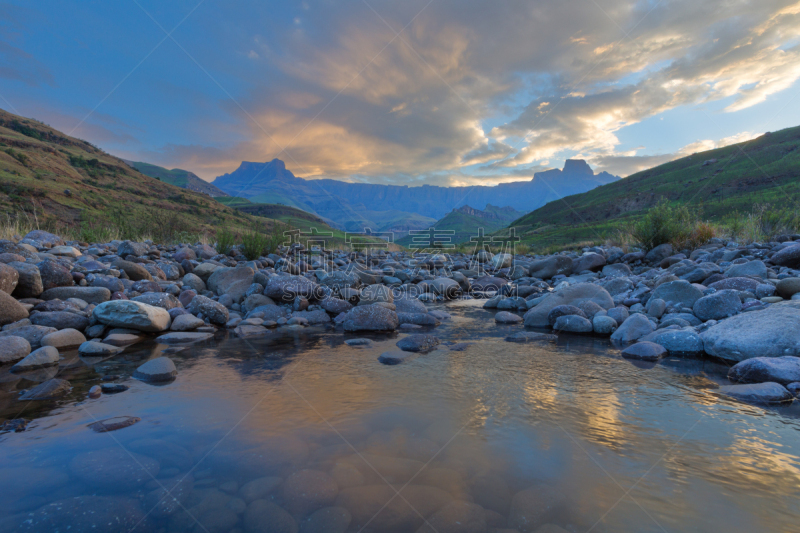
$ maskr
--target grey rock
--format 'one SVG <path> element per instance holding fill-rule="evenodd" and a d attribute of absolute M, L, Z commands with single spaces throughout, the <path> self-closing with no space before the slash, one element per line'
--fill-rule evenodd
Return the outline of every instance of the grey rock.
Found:
<path fill-rule="evenodd" d="M 125 272 L 129 279 L 134 282 L 144 280 L 149 281 L 153 281 L 153 277 L 147 269 L 141 264 L 119 259 L 112 262 L 112 267 Z"/>
<path fill-rule="evenodd" d="M 241 310 L 247 313 L 259 307 L 269 305 L 275 305 L 275 302 L 270 298 L 260 293 L 255 294 L 251 294 L 245 297 L 244 301 L 241 304 Z"/>
<path fill-rule="evenodd" d="M 557 335 L 523 331 L 516 333 L 505 338 L 507 342 L 525 343 L 536 342 L 555 342 L 559 339 Z"/>
<path fill-rule="evenodd" d="M 82 315 L 66 311 L 57 311 L 55 312 L 39 312 L 34 314 L 31 318 L 32 324 L 42 326 L 51 327 L 59 330 L 64 329 L 72 329 L 82 331 L 89 325 L 89 319 Z"/>
<path fill-rule="evenodd" d="M 0 326 L 19 321 L 29 316 L 28 310 L 13 297 L 4 291 L 0 291 Z"/>
<path fill-rule="evenodd" d="M 531 263 L 529 270 L 529 276 L 541 279 L 550 279 L 557 275 L 570 275 L 573 271 L 573 262 L 570 257 L 563 255 L 554 255 L 538 261 Z"/>
<path fill-rule="evenodd" d="M 24 338 L 28 341 L 32 349 L 40 348 L 42 337 L 50 333 L 57 331 L 55 328 L 43 326 L 31 325 L 27 325 L 0 332 L 0 339 L 9 336 L 16 336 Z"/>
<path fill-rule="evenodd" d="M 594 333 L 601 335 L 610 335 L 618 328 L 618 323 L 611 316 L 597 315 L 592 318 L 592 326 Z"/>
<path fill-rule="evenodd" d="M 667 350 L 662 346 L 653 342 L 643 341 L 632 345 L 622 350 L 621 355 L 625 358 L 649 361 L 657 361 L 667 354 Z"/>
<path fill-rule="evenodd" d="M 41 342 L 41 346 L 52 346 L 57 349 L 61 350 L 75 348 L 86 342 L 86 338 L 80 330 L 68 328 L 52 333 L 50 333 L 42 337 Z"/>
<path fill-rule="evenodd" d="M 193 298 L 189 306 L 189 310 L 192 314 L 197 315 L 201 314 L 208 319 L 210 323 L 222 326 L 226 324 L 230 316 L 226 307 L 222 304 L 204 296 L 198 295 Z"/>
<path fill-rule="evenodd" d="M 399 324 L 408 324 L 420 326 L 437 326 L 441 323 L 436 317 L 429 313 L 406 313 L 398 312 L 397 315 Z"/>
<path fill-rule="evenodd" d="M 207 288 L 219 295 L 228 294 L 233 298 L 234 302 L 240 302 L 245 296 L 245 294 L 254 280 L 255 271 L 246 266 L 244 267 L 228 268 L 226 267 L 215 270 L 207 280 Z"/>
<path fill-rule="evenodd" d="M 397 350 L 392 351 L 388 351 L 383 353 L 378 357 L 378 361 L 386 365 L 396 365 L 401 363 L 407 360 L 412 355 L 408 352 Z"/>
<path fill-rule="evenodd" d="M 796 277 L 790 277 L 778 281 L 776 288 L 778 295 L 785 299 L 790 299 L 795 294 L 800 293 L 800 278 Z"/>
<path fill-rule="evenodd" d="M 588 283 L 579 283 L 562 289 L 548 295 L 537 305 L 525 313 L 524 318 L 524 326 L 535 327 L 549 327 L 548 316 L 550 311 L 558 305 L 578 305 L 585 301 L 592 301 L 604 309 L 610 309 L 614 304 L 611 295 L 600 286 Z"/>
<path fill-rule="evenodd" d="M 110 326 L 128 328 L 148 332 L 158 332 L 166 330 L 169 326 L 171 319 L 169 313 L 165 309 L 148 305 L 140 302 L 125 300 L 114 300 L 99 304 L 93 311 L 94 318 L 99 322 Z M 197 296 L 193 301 L 193 305 L 195 300 L 203 297 Z"/>
<path fill-rule="evenodd" d="M 794 301 L 785 303 L 774 304 L 766 309 L 740 314 L 719 322 L 708 329 L 701 334 L 705 352 L 713 356 L 730 361 L 740 361 L 756 357 L 800 356 L 800 309 L 793 307 Z"/>
<path fill-rule="evenodd" d="M 338 298 L 329 297 L 324 299 L 320 302 L 320 306 L 327 312 L 336 315 L 340 313 L 350 311 L 353 307 L 353 305 L 346 301 Z"/>
<path fill-rule="evenodd" d="M 452 299 L 456 298 L 462 294 L 462 288 L 455 280 L 448 278 L 440 277 L 428 282 L 428 291 L 436 295 L 440 295 L 446 299 Z"/>
<path fill-rule="evenodd" d="M 247 313 L 246 318 L 258 316 L 265 320 L 269 320 L 276 321 L 281 318 L 285 318 L 291 315 L 289 310 L 274 304 L 269 304 L 260 306 L 253 309 Z"/>
<path fill-rule="evenodd" d="M 120 244 L 117 248 L 117 254 L 121 257 L 125 257 L 126 255 L 141 256 L 147 255 L 150 247 L 146 244 L 127 240 Z"/>
<path fill-rule="evenodd" d="M 158 357 L 158 358 L 150 360 L 138 367 L 134 373 L 133 377 L 147 382 L 164 382 L 173 380 L 177 375 L 177 370 L 172 360 L 167 357 Z"/>
<path fill-rule="evenodd" d="M 196 329 L 199 327 L 204 325 L 204 321 L 191 314 L 186 313 L 178 316 L 174 318 L 170 327 L 170 330 L 175 331 L 191 331 Z"/>
<path fill-rule="evenodd" d="M 43 286 L 45 290 L 57 287 L 68 287 L 74 284 L 72 276 L 69 269 L 54 260 L 48 259 L 37 263 L 42 280 Z"/>
<path fill-rule="evenodd" d="M 728 378 L 732 381 L 742 383 L 751 383 L 774 382 L 784 385 L 800 381 L 800 357 L 785 356 L 772 358 L 764 357 L 755 357 L 738 363 L 729 369 Z"/>
<path fill-rule="evenodd" d="M 80 345 L 78 351 L 80 355 L 87 357 L 106 357 L 114 355 L 120 352 L 124 348 L 96 341 L 86 341 Z"/>
<path fill-rule="evenodd" d="M 323 276 L 320 281 L 321 285 L 332 289 L 355 288 L 361 285 L 361 281 L 358 275 L 352 272 L 338 271 L 332 271 Z"/>
<path fill-rule="evenodd" d="M 758 277 L 763 279 L 767 279 L 767 267 L 761 260 L 755 260 L 742 264 L 735 264 L 725 271 L 725 278 L 748 277 Z"/>
<path fill-rule="evenodd" d="M 657 264 L 673 254 L 673 248 L 671 244 L 667 243 L 655 247 L 646 254 L 645 259 L 648 262 L 652 264 Z"/>
<path fill-rule="evenodd" d="M 52 378 L 45 381 L 18 397 L 18 400 L 47 400 L 59 398 L 69 393 L 71 386 L 69 381 L 56 378 Z"/>
<path fill-rule="evenodd" d="M 264 295 L 269 297 L 276 301 L 288 302 L 292 302 L 296 296 L 301 296 L 310 300 L 317 300 L 322 294 L 319 285 L 304 277 L 300 276 L 271 276 L 264 291 Z"/>
<path fill-rule="evenodd" d="M 199 293 L 206 290 L 207 288 L 206 284 L 200 277 L 193 273 L 186 273 L 182 279 L 184 286 L 187 286 Z"/>
<path fill-rule="evenodd" d="M 575 315 L 584 318 L 588 318 L 584 312 L 579 307 L 572 305 L 560 305 L 553 308 L 548 314 L 548 323 L 551 327 L 555 325 L 555 323 L 560 316 Z"/>
<path fill-rule="evenodd" d="M 44 291 L 43 284 L 39 270 L 36 265 L 25 262 L 19 262 L 15 261 L 7 264 L 18 272 L 18 283 L 12 294 L 17 298 L 37 298 Z"/>
<path fill-rule="evenodd" d="M 436 347 L 441 341 L 435 336 L 427 334 L 414 334 L 399 340 L 396 344 L 397 347 L 404 351 L 413 352 L 421 352 L 430 350 Z"/>
<path fill-rule="evenodd" d="M 573 261 L 572 271 L 578 273 L 586 270 L 593 271 L 600 271 L 606 264 L 606 259 L 603 255 L 596 253 L 586 253 L 579 258 Z"/>
<path fill-rule="evenodd" d="M 643 314 L 633 314 L 619 326 L 617 330 L 611 335 L 611 340 L 623 344 L 631 343 L 648 334 L 656 330 L 653 325 Z"/>
<path fill-rule="evenodd" d="M 624 263 L 615 263 L 617 264 L 606 265 L 602 270 L 603 275 L 609 278 L 619 277 L 626 278 L 632 275 L 632 273 L 629 266 Z"/>
<path fill-rule="evenodd" d="M 574 333 L 589 333 L 593 331 L 593 325 L 587 318 L 576 315 L 564 315 L 557 318 L 553 327 L 553 330 Z"/>
<path fill-rule="evenodd" d="M 733 289 L 734 290 L 754 292 L 760 284 L 760 282 L 751 278 L 741 277 L 731 277 L 709 284 L 708 287 L 717 290 Z"/>
<path fill-rule="evenodd" d="M 393 303 L 394 300 L 391 288 L 380 284 L 372 284 L 362 289 L 360 293 L 359 306 L 364 305 L 369 305 L 382 302 L 385 303 Z"/>
<path fill-rule="evenodd" d="M 772 382 L 763 382 L 765 383 L 722 386 L 718 391 L 722 394 L 747 402 L 759 404 L 769 404 L 789 402 L 793 401 L 793 395 L 782 385 Z"/>
<path fill-rule="evenodd" d="M 29 342 L 23 337 L 7 336 L 0 343 L 0 364 L 14 363 L 24 358 L 31 353 L 31 347 Z"/>
<path fill-rule="evenodd" d="M 103 287 L 89 287 L 76 286 L 72 287 L 58 287 L 46 290 L 41 295 L 41 299 L 46 300 L 51 300 L 55 299 L 66 300 L 70 298 L 76 298 L 91 304 L 99 304 L 110 300 L 111 296 L 111 291 Z"/>
<path fill-rule="evenodd" d="M 623 306 L 617 306 L 607 310 L 607 315 L 615 320 L 617 324 L 621 324 L 628 318 L 630 314 L 628 308 Z"/>
<path fill-rule="evenodd" d="M 31 240 L 36 241 L 42 245 L 49 245 L 50 247 L 57 246 L 63 246 L 65 243 L 62 238 L 52 233 L 42 230 L 32 230 L 23 237 L 23 240 Z"/>
<path fill-rule="evenodd" d="M 185 332 L 175 331 L 160 336 L 156 338 L 157 342 L 165 344 L 184 344 L 204 341 L 212 338 L 215 334 L 208 332 Z"/>
<path fill-rule="evenodd" d="M 12 294 L 18 283 L 19 279 L 19 274 L 14 268 L 4 263 L 0 262 L 0 292 L 4 292 L 9 295 Z"/>
<path fill-rule="evenodd" d="M 357 306 L 346 314 L 343 323 L 345 331 L 380 331 L 395 330 L 399 325 L 399 319 L 396 313 L 379 305 L 368 305 L 366 306 Z"/>
<path fill-rule="evenodd" d="M 701 298 L 696 301 L 693 306 L 694 313 L 699 319 L 705 321 L 712 320 L 720 320 L 734 315 L 740 312 L 742 308 L 742 304 L 737 291 L 730 289 L 722 290 Z"/>
<path fill-rule="evenodd" d="M 27 372 L 33 370 L 55 366 L 59 364 L 60 357 L 57 349 L 51 346 L 44 346 L 35 350 L 11 367 L 11 372 L 18 373 Z"/>
<path fill-rule="evenodd" d="M 775 254 L 770 258 L 770 262 L 775 265 L 796 268 L 800 267 L 800 244 L 795 244 L 782 249 Z"/>
<path fill-rule="evenodd" d="M 519 323 L 523 322 L 523 318 L 516 314 L 505 311 L 499 311 L 495 316 L 495 322 L 503 324 L 512 324 Z"/>
<path fill-rule="evenodd" d="M 675 304 L 679 303 L 685 307 L 691 308 L 697 300 L 703 297 L 702 291 L 687 281 L 683 280 L 678 280 L 661 284 L 652 293 L 651 298 L 658 298 L 667 302 L 671 302 Z"/>
<path fill-rule="evenodd" d="M 146 304 L 151 306 L 169 310 L 183 307 L 179 300 L 171 294 L 162 292 L 156 293 L 145 293 L 130 300 Z"/>
<path fill-rule="evenodd" d="M 671 330 L 657 331 L 652 341 L 664 347 L 670 355 L 694 355 L 703 353 L 704 348 L 702 339 L 697 333 L 690 329 L 681 329 L 679 330 Z"/>

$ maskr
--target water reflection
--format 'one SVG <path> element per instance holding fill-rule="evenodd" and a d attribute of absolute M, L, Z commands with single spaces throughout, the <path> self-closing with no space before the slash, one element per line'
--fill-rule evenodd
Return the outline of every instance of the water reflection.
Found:
<path fill-rule="evenodd" d="M 325 328 L 250 339 L 220 339 L 180 350 L 143 342 L 109 359 L 91 360 L 72 357 L 59 373 L 75 386 L 68 399 L 20 406 L 15 396 L 34 382 L 0 371 L 0 404 L 5 418 L 35 418 L 26 432 L 0 435 L 0 531 L 130 531 L 353 531 L 398 532 L 515 530 L 525 533 L 551 523 L 567 531 L 790 531 L 799 520 L 800 445 L 795 407 L 765 410 L 727 401 L 712 394 L 727 370 L 703 360 L 671 360 L 643 369 L 619 358 L 604 340 L 563 336 L 556 345 L 510 344 L 502 339 L 519 328 L 496 325 L 477 302 L 458 302 L 446 308 L 455 316 L 434 331 L 445 341 L 474 343 L 460 352 L 443 347 L 396 367 L 381 366 L 375 359 L 404 335 L 369 335 L 374 344 L 357 348 L 344 345 L 345 336 Z M 139 363 L 166 353 L 177 363 L 178 380 L 158 388 L 129 378 Z M 107 375 L 130 388 L 124 392 L 86 401 L 86 391 Z M 138 417 L 142 421 L 118 431 L 98 434 L 87 427 L 95 421 L 120 416 Z"/>

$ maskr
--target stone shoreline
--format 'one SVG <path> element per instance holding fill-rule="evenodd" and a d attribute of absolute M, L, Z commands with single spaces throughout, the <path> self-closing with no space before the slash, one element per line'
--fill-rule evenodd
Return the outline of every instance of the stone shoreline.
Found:
<path fill-rule="evenodd" d="M 305 251 L 300 245 L 250 262 L 237 252 L 225 256 L 206 244 L 170 246 L 122 241 L 94 244 L 67 242 L 55 235 L 37 229 L 17 242 L 0 240 L 0 365 L 14 364 L 10 372 L 27 373 L 58 366 L 61 351 L 77 348 L 82 357 L 111 357 L 146 334 L 158 335 L 157 342 L 181 345 L 208 339 L 223 328 L 242 338 L 264 335 L 278 327 L 299 330 L 311 325 L 327 325 L 347 332 L 403 330 L 414 334 L 397 345 L 406 352 L 428 351 L 439 344 L 430 331 L 450 316 L 427 307 L 426 302 L 460 298 L 485 298 L 484 308 L 496 309 L 497 324 L 519 324 L 520 332 L 506 339 L 513 342 L 547 342 L 555 337 L 534 330 L 549 329 L 556 333 L 606 336 L 626 357 L 654 362 L 667 355 L 681 357 L 710 356 L 733 365 L 728 377 L 736 384 L 721 388 L 721 392 L 743 400 L 768 403 L 787 402 L 800 392 L 800 252 L 800 235 L 780 237 L 778 242 L 739 245 L 715 239 L 700 248 L 676 253 L 669 244 L 644 253 L 603 246 L 545 256 L 479 253 L 474 256 L 379 251 L 371 254 L 324 250 Z M 137 370 L 136 377 L 146 381 L 172 380 L 178 371 L 167 357 L 151 360 Z M 53 376 L 19 398 L 50 399 L 67 393 L 70 384 Z M 385 353 L 380 360 L 388 365 L 404 362 L 402 351 Z"/>

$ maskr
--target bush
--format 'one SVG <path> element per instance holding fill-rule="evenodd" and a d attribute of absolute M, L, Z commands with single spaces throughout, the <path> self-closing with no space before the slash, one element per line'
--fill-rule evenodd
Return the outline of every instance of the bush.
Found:
<path fill-rule="evenodd" d="M 243 255 L 250 261 L 257 259 L 268 252 L 270 243 L 268 236 L 263 233 L 261 229 L 257 227 L 254 227 L 244 233 L 241 240 L 242 240 L 241 250 Z"/>
<path fill-rule="evenodd" d="M 216 242 L 215 247 L 218 253 L 228 255 L 236 243 L 236 237 L 230 229 L 226 228 L 221 228 L 216 235 Z"/>
<path fill-rule="evenodd" d="M 662 201 L 653 207 L 637 222 L 633 226 L 630 231 L 632 237 L 646 252 L 662 244 L 671 243 L 679 244 L 687 242 L 696 224 L 696 218 L 686 206 L 670 206 L 666 201 Z"/>

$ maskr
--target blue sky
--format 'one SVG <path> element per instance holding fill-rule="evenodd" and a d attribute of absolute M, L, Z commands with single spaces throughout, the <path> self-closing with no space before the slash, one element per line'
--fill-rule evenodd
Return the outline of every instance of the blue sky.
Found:
<path fill-rule="evenodd" d="M 241 160 L 266 161 L 279 156 L 297 175 L 400 184 L 489 184 L 529 178 L 539 169 L 561 166 L 567 157 L 585 157 L 595 169 L 623 175 L 696 151 L 745 140 L 763 132 L 800 125 L 800 3 L 793 1 L 728 2 L 587 0 L 483 2 L 468 0 L 229 2 L 215 0 L 159 2 L 140 0 L 112 2 L 0 2 L 0 107 L 84 138 L 121 157 L 191 170 L 207 180 L 234 169 Z"/>

